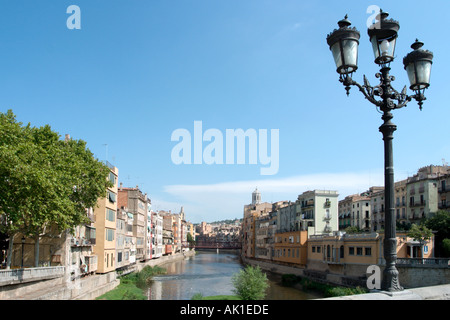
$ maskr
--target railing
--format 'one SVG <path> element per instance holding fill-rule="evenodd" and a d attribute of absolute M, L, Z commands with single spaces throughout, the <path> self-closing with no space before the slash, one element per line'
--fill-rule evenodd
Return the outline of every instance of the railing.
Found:
<path fill-rule="evenodd" d="M 428 266 L 432 266 L 449 267 L 450 263 L 450 258 L 397 258 L 396 264 L 398 265 L 405 266 L 421 266 L 425 265 Z"/>
<path fill-rule="evenodd" d="M 410 203 L 410 207 L 416 207 L 425 206 L 426 202 L 427 201 L 420 201 L 422 202 L 418 202 Z"/>
<path fill-rule="evenodd" d="M 56 278 L 64 276 L 65 268 L 64 266 L 56 266 L 52 267 L 25 268 L 21 269 L 0 270 L 0 286 L 26 282 L 43 280 L 48 279 Z"/>

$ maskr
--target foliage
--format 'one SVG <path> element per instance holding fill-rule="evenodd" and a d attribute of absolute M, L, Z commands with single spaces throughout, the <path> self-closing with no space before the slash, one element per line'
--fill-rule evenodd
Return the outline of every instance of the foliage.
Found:
<path fill-rule="evenodd" d="M 195 241 L 190 233 L 187 233 L 187 240 L 190 245 L 195 245 L 196 242 Z"/>
<path fill-rule="evenodd" d="M 424 225 L 411 224 L 411 229 L 407 232 L 408 237 L 412 238 L 417 241 L 421 243 L 430 239 L 432 235 L 432 231 L 429 229 Z"/>
<path fill-rule="evenodd" d="M 137 287 L 132 283 L 126 283 L 128 282 L 123 283 L 122 282 L 114 289 L 96 298 L 96 300 L 145 300 L 148 298 L 144 294 L 143 290 Z"/>
<path fill-rule="evenodd" d="M 409 231 L 411 228 L 412 224 L 409 222 L 401 221 L 403 222 L 396 221 L 396 230 L 399 231 Z"/>
<path fill-rule="evenodd" d="M 433 217 L 426 219 L 424 223 L 426 227 L 434 231 L 436 231 L 436 236 L 442 239 L 449 238 L 450 238 L 450 212 L 443 210 L 439 210 Z"/>
<path fill-rule="evenodd" d="M 356 226 L 350 226 L 346 228 L 345 229 L 344 231 L 348 234 L 353 234 L 361 232 L 361 230 Z"/>
<path fill-rule="evenodd" d="M 228 300 L 242 300 L 239 296 L 235 295 L 219 295 L 215 296 L 208 296 L 203 298 L 203 300 L 221 300 L 219 301 Z"/>
<path fill-rule="evenodd" d="M 154 275 L 162 274 L 167 273 L 165 269 L 158 266 L 150 267 L 152 266 L 145 266 L 140 272 L 136 273 L 136 279 L 135 279 L 137 287 L 144 288 L 148 285 L 149 285 L 151 280 Z"/>
<path fill-rule="evenodd" d="M 234 288 L 233 292 L 237 295 L 243 300 L 261 300 L 265 298 L 266 292 L 267 287 L 269 286 L 268 281 L 266 274 L 262 272 L 259 266 L 253 267 L 249 265 L 245 269 L 241 269 L 238 273 L 235 273 L 232 277 L 232 281 Z"/>
<path fill-rule="evenodd" d="M 283 274 L 281 278 L 281 282 L 283 286 L 290 287 L 294 286 L 299 280 L 297 276 L 293 274 Z"/>
<path fill-rule="evenodd" d="M 89 222 L 86 213 L 86 208 L 96 207 L 97 199 L 106 195 L 106 188 L 113 186 L 107 179 L 109 172 L 108 167 L 96 159 L 82 140 L 60 140 L 59 134 L 53 131 L 49 125 L 37 128 L 30 125 L 23 126 L 16 118 L 12 111 L 8 110 L 6 114 L 0 112 L 0 205 L 2 217 L 0 232 L 8 234 L 11 238 L 15 233 L 20 232 L 27 236 L 32 236 L 39 240 L 39 236 L 48 232 L 48 228 L 55 228 L 58 233 L 73 228 L 78 225 Z"/>
<path fill-rule="evenodd" d="M 203 300 L 203 298 L 204 298 L 202 293 L 197 293 L 193 295 L 191 299 L 192 300 Z"/>
<path fill-rule="evenodd" d="M 447 238 L 442 241 L 443 252 L 446 257 L 450 257 L 450 239 L 448 238 Z"/>
<path fill-rule="evenodd" d="M 350 288 L 344 287 L 334 286 L 313 281 L 306 278 L 301 278 L 300 282 L 303 290 L 310 290 L 315 291 L 320 293 L 324 296 L 327 297 L 344 296 L 358 294 L 363 294 L 368 292 L 368 290 L 359 286 L 355 288 Z"/>
<path fill-rule="evenodd" d="M 148 298 L 144 295 L 144 291 L 154 275 L 166 273 L 166 269 L 158 266 L 150 267 L 152 266 L 146 266 L 139 272 L 135 272 L 125 275 L 120 278 L 120 284 L 114 289 L 97 298 L 99 300 L 145 300 Z"/>

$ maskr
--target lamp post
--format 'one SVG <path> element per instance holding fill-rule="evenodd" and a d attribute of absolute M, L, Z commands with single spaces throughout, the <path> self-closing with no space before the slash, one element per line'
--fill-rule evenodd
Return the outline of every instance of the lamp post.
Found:
<path fill-rule="evenodd" d="M 23 270 L 24 264 L 24 248 L 25 240 L 26 240 L 24 236 L 21 239 L 22 248 L 21 253 L 22 253 L 21 256 L 21 267 Z"/>
<path fill-rule="evenodd" d="M 327 42 L 333 55 L 340 78 L 339 81 L 344 85 L 348 96 L 352 85 L 357 87 L 361 91 L 365 98 L 382 111 L 382 117 L 383 123 L 379 129 L 383 136 L 384 143 L 385 187 L 385 200 L 386 216 L 384 246 L 384 256 L 386 263 L 385 269 L 383 274 L 382 289 L 391 292 L 403 290 L 398 279 L 398 272 L 395 266 L 397 257 L 396 250 L 397 245 L 394 197 L 394 182 L 393 149 L 392 144 L 393 134 L 397 127 L 392 122 L 392 111 L 404 107 L 413 99 L 417 101 L 421 110 L 425 99 L 424 92 L 429 86 L 433 54 L 429 51 L 421 49 L 424 44 L 417 40 L 411 47 L 413 50 L 402 60 L 410 82 L 410 89 L 414 91 L 414 95 L 407 95 L 406 85 L 400 93 L 392 87 L 391 83 L 396 78 L 389 74 L 390 64 L 395 58 L 395 46 L 400 26 L 398 22 L 388 18 L 389 14 L 381 10 L 376 18 L 377 22 L 368 27 L 368 33 L 375 57 L 375 63 L 380 66 L 380 72 L 375 75 L 381 80 L 379 85 L 372 87 L 364 74 L 362 85 L 352 79 L 352 75 L 358 68 L 358 49 L 360 34 L 356 28 L 352 27 L 347 16 L 338 22 L 339 29 L 335 30 L 327 36 Z"/>

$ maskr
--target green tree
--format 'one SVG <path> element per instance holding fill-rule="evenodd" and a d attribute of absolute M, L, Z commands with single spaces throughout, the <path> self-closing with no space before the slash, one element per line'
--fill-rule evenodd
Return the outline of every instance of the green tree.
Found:
<path fill-rule="evenodd" d="M 442 241 L 442 245 L 444 254 L 446 257 L 450 257 L 450 239 L 447 238 Z"/>
<path fill-rule="evenodd" d="M 0 113 L 0 212 L 2 216 L 1 232 L 8 234 L 11 248 L 14 236 L 18 232 L 35 239 L 35 266 L 38 266 L 39 256 L 39 241 L 41 237 L 54 233 L 60 233 L 66 230 L 72 231 L 77 225 L 88 222 L 86 208 L 95 207 L 98 198 L 106 196 L 106 188 L 113 185 L 107 179 L 109 172 L 109 168 L 93 157 L 85 142 L 81 140 L 60 140 L 59 134 L 53 131 L 48 125 L 37 128 L 17 122 L 13 113 L 10 109 L 6 114 Z M 8 250 L 8 266 L 10 266 L 10 250 Z"/>
<path fill-rule="evenodd" d="M 427 219 L 424 223 L 426 227 L 434 231 L 435 231 L 436 255 L 437 256 L 441 256 L 445 255 L 443 246 L 443 240 L 450 238 L 450 212 L 444 210 L 440 210 L 430 218 Z"/>
<path fill-rule="evenodd" d="M 345 229 L 344 231 L 348 234 L 353 234 L 358 233 L 362 230 L 358 229 L 360 228 L 356 226 L 350 226 L 346 228 Z"/>
<path fill-rule="evenodd" d="M 187 233 L 187 242 L 188 242 L 190 247 L 194 247 L 196 242 L 195 241 L 190 233 Z"/>
<path fill-rule="evenodd" d="M 235 273 L 232 277 L 232 282 L 235 289 L 233 290 L 235 294 L 239 296 L 243 300 L 261 300 L 265 298 L 266 292 L 267 287 L 269 286 L 268 281 L 266 274 L 262 272 L 259 266 L 253 267 L 249 265 L 245 269 L 241 269 L 238 273 Z"/>
<path fill-rule="evenodd" d="M 429 229 L 424 225 L 411 224 L 411 229 L 410 229 L 407 234 L 407 235 L 420 243 L 421 247 L 421 257 L 423 260 L 424 252 L 423 247 L 427 241 L 431 239 L 432 235 L 432 231 Z"/>

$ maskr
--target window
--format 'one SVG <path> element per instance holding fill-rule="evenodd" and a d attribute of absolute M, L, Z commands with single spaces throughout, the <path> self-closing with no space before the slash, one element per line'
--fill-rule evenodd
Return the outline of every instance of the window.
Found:
<path fill-rule="evenodd" d="M 357 253 L 355 253 L 359 256 L 362 256 L 363 252 L 363 248 L 361 247 L 357 247 Z"/>
<path fill-rule="evenodd" d="M 321 248 L 319 245 L 317 248 L 317 253 L 320 253 L 321 252 Z"/>
<path fill-rule="evenodd" d="M 115 211 L 108 208 L 106 210 L 106 220 L 113 222 L 115 221 Z"/>
<path fill-rule="evenodd" d="M 316 247 L 314 246 L 312 246 L 312 252 L 315 253 L 316 251 Z"/>
<path fill-rule="evenodd" d="M 349 247 L 349 255 L 354 255 L 355 254 L 354 251 L 354 247 Z"/>
<path fill-rule="evenodd" d="M 109 182 L 110 180 L 113 184 L 114 186 L 116 183 L 116 177 L 111 171 L 109 174 Z"/>
<path fill-rule="evenodd" d="M 114 231 L 115 231 L 114 229 L 110 229 L 106 228 L 105 232 L 106 240 L 109 241 L 114 241 Z"/>
<path fill-rule="evenodd" d="M 372 255 L 371 251 L 371 247 L 366 247 L 365 250 L 365 256 L 371 256 Z"/>
<path fill-rule="evenodd" d="M 116 201 L 116 194 L 110 191 L 108 191 L 108 198 L 110 202 L 115 203 Z"/>
<path fill-rule="evenodd" d="M 118 256 L 116 257 L 118 257 L 118 261 L 119 263 L 122 262 L 122 252 L 118 252 Z"/>

